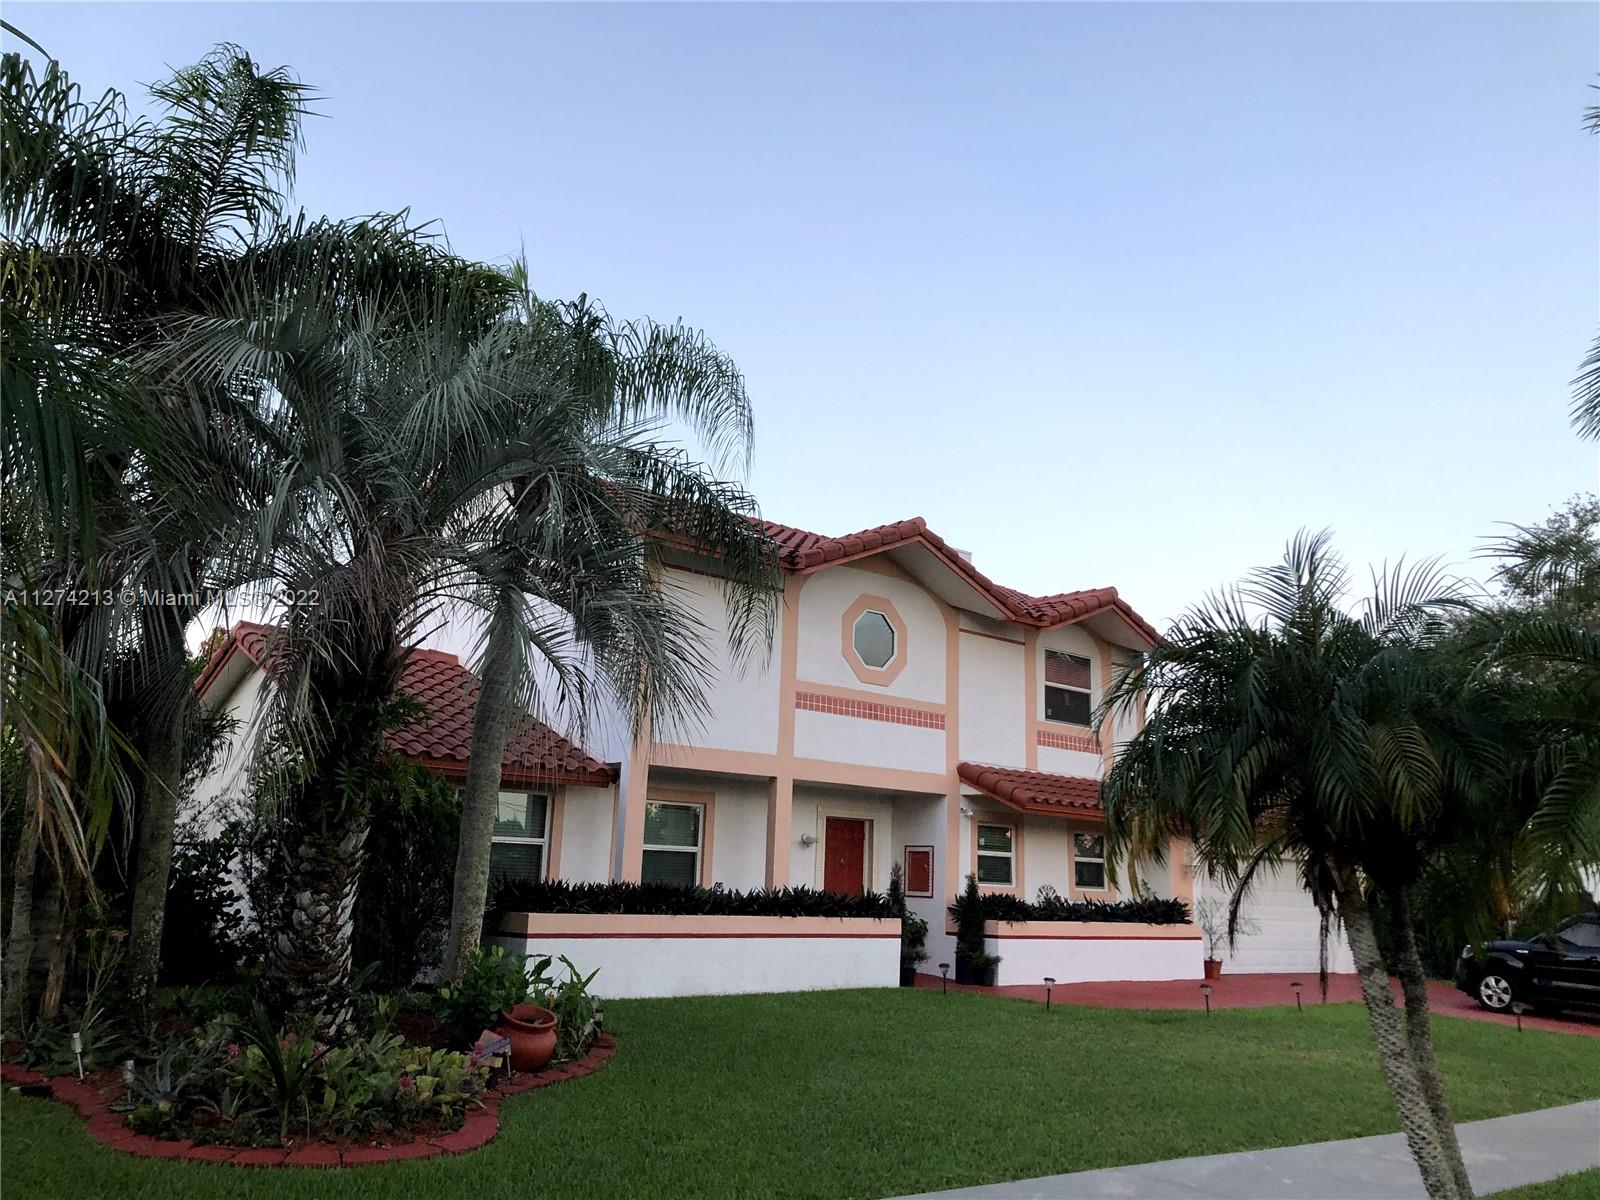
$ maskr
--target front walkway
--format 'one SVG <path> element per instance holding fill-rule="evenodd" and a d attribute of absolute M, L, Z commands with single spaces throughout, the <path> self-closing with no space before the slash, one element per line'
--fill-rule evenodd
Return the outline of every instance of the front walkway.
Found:
<path fill-rule="evenodd" d="M 928 1197 L 1006 1200 L 1219 1200 L 1421 1200 L 1427 1195 L 1401 1133 L 1275 1149 L 1191 1158 L 930 1193 Z M 1600 1100 L 1461 1124 L 1457 1130 L 1474 1190 L 1480 1195 L 1544 1181 L 1580 1170 L 1600 1168 Z"/>
<path fill-rule="evenodd" d="M 1202 1010 L 1206 1001 L 1198 979 L 1154 982 L 1099 982 L 1054 985 L 1050 999 L 1056 1004 L 1125 1009 Z M 1212 982 L 1210 1002 L 1213 1009 L 1266 1007 L 1295 1004 L 1292 982 L 1301 982 L 1300 1002 L 1308 1006 L 1320 1003 L 1317 975 L 1315 971 L 1301 974 L 1227 974 Z M 1512 1015 L 1489 1013 L 1447 982 L 1435 981 L 1429 984 L 1430 1007 L 1435 1014 L 1514 1025 Z M 1523 1016 L 1524 1027 L 1600 1038 L 1600 1016 L 1566 1012 L 1557 1017 Z M 1038 1002 L 1045 1001 L 1044 985 L 1012 985 L 990 988 L 950 984 L 950 988 Z M 1329 1003 L 1361 1002 L 1359 983 L 1354 974 L 1329 975 Z M 917 987 L 939 989 L 940 976 L 918 973 Z M 1402 1001 L 1398 982 L 1393 983 L 1397 1002 Z"/>

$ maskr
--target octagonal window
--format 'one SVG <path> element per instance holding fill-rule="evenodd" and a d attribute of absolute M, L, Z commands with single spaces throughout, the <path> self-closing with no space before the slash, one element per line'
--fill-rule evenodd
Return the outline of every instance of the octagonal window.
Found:
<path fill-rule="evenodd" d="M 894 629 L 886 615 L 873 609 L 862 613 L 856 620 L 853 627 L 853 648 L 864 665 L 876 669 L 884 668 L 893 660 L 896 650 L 896 638 Z"/>

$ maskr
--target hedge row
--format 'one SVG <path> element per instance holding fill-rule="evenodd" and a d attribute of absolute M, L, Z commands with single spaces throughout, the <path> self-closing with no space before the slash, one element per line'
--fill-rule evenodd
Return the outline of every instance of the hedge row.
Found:
<path fill-rule="evenodd" d="M 499 914 L 517 912 L 652 915 L 711 915 L 813 917 L 891 917 L 895 914 L 886 896 L 876 893 L 852 896 L 804 887 L 740 890 L 654 883 L 575 883 L 563 881 L 501 880 L 492 889 L 491 919 L 498 925 Z"/>
<path fill-rule="evenodd" d="M 1081 922 L 1117 922 L 1159 924 L 1180 924 L 1190 921 L 1190 910 L 1185 902 L 1177 899 L 1139 898 L 1114 901 L 1075 901 L 1056 896 L 1044 896 L 1035 904 L 1007 894 L 988 893 L 981 896 L 985 921 L 1009 922 L 1040 921 Z M 955 914 L 954 906 L 949 910 Z"/>

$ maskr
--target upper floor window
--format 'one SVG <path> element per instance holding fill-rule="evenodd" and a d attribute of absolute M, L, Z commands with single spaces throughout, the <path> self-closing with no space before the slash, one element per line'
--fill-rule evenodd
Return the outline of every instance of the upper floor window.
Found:
<path fill-rule="evenodd" d="M 1091 719 L 1091 666 L 1089 658 L 1048 650 L 1045 653 L 1045 715 L 1048 720 L 1087 726 Z"/>
<path fill-rule="evenodd" d="M 853 624 L 852 641 L 855 652 L 865 666 L 881 670 L 892 661 L 896 652 L 896 633 L 887 616 L 875 610 L 868 610 L 859 615 Z"/>
<path fill-rule="evenodd" d="M 549 797 L 543 794 L 500 792 L 498 796 L 490 855 L 490 879 L 503 878 L 539 880 L 544 877 L 550 818 Z"/>
<path fill-rule="evenodd" d="M 1014 831 L 1010 826 L 1000 825 L 978 824 L 977 829 L 977 879 L 980 884 L 995 886 L 1011 886 L 1014 882 Z"/>
<path fill-rule="evenodd" d="M 703 846 L 704 805 L 651 801 L 646 804 L 641 881 L 647 883 L 657 882 L 686 886 L 699 884 L 701 875 L 700 862 Z"/>

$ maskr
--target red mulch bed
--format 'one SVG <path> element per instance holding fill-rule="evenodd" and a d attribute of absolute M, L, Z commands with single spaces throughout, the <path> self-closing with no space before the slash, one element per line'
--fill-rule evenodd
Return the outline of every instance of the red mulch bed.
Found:
<path fill-rule="evenodd" d="M 41 1085 L 49 1087 L 51 1098 L 74 1105 L 87 1120 L 90 1135 L 112 1148 L 139 1156 L 252 1166 L 349 1166 L 463 1153 L 487 1144 L 499 1130 L 497 1111 L 503 1098 L 591 1074 L 615 1056 L 614 1037 L 602 1033 L 581 1059 L 506 1078 L 485 1094 L 483 1107 L 469 1111 L 459 1130 L 421 1135 L 407 1140 L 378 1145 L 355 1145 L 313 1141 L 282 1148 L 247 1148 L 218 1145 L 196 1145 L 191 1141 L 161 1139 L 136 1133 L 127 1124 L 126 1116 L 109 1108 L 125 1094 L 119 1070 L 99 1072 L 81 1082 L 72 1076 L 47 1077 L 35 1070 L 11 1063 L 0 1063 L 0 1080 L 9 1085 Z"/>

